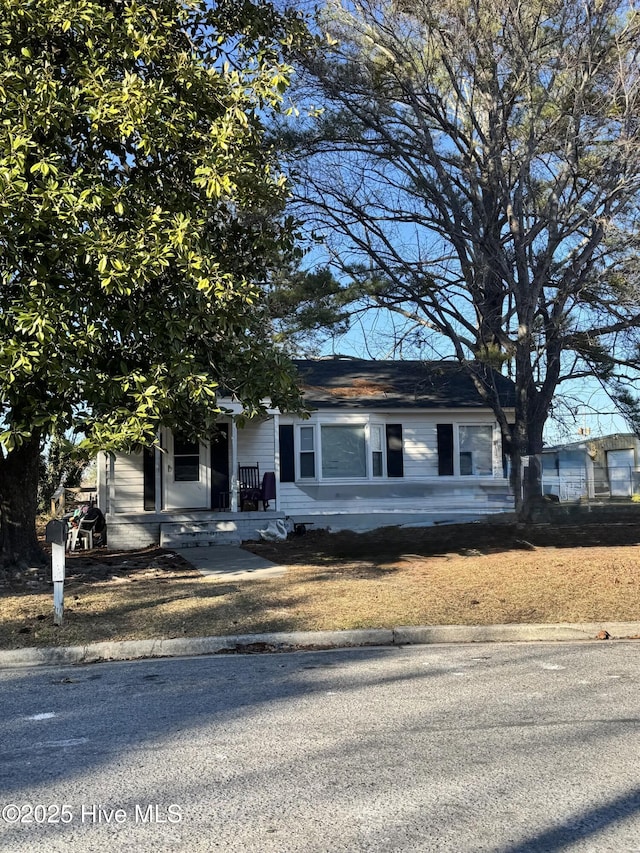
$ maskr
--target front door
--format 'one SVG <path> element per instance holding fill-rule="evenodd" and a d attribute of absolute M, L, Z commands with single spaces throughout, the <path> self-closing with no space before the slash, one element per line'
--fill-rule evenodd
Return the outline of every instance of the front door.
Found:
<path fill-rule="evenodd" d="M 212 500 L 211 505 L 213 509 L 229 510 L 230 502 L 230 476 L 229 453 L 229 423 L 219 423 L 216 430 L 213 434 L 210 442 L 211 462 L 211 488 Z"/>
<path fill-rule="evenodd" d="M 165 458 L 165 498 L 164 505 L 166 509 L 205 509 L 210 507 L 209 456 L 209 445 L 202 442 L 195 441 L 179 434 L 167 433 L 167 452 Z"/>

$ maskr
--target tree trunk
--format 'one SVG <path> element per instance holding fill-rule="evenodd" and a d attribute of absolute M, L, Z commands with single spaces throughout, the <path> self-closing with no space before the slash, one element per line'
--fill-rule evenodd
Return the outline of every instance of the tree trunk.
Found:
<path fill-rule="evenodd" d="M 37 498 L 40 454 L 40 435 L 34 435 L 19 447 L 0 457 L 0 568 L 11 571 L 31 565 L 43 565 L 44 555 L 38 543 L 36 532 Z"/>
<path fill-rule="evenodd" d="M 531 522 L 535 510 L 539 508 L 542 495 L 542 457 L 544 420 L 536 418 L 527 422 L 520 420 L 514 426 L 510 446 L 511 470 L 511 485 L 514 492 L 515 504 L 515 510 L 519 520 L 525 522 Z M 523 470 L 522 461 L 522 456 L 527 456 L 529 460 L 527 467 Z"/>

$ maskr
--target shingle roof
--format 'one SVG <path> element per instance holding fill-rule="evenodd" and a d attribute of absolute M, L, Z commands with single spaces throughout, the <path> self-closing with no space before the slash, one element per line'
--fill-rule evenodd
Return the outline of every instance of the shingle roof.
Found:
<path fill-rule="evenodd" d="M 340 358 L 294 360 L 299 372 L 306 404 L 314 408 L 424 408 L 428 409 L 449 408 L 487 408 L 468 373 L 458 362 L 433 362 L 397 360 L 378 361 Z M 487 368 L 487 376 L 496 384 L 503 407 L 515 406 L 514 384 L 509 379 Z"/>

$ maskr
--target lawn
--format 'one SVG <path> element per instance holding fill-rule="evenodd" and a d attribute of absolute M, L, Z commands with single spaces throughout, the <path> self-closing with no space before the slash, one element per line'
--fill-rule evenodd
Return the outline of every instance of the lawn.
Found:
<path fill-rule="evenodd" d="M 312 532 L 281 544 L 251 543 L 250 549 L 289 568 L 283 577 L 235 581 L 205 580 L 182 557 L 159 549 L 134 552 L 91 551 L 68 556 L 64 625 L 53 626 L 52 588 L 35 569 L 15 579 L 0 578 L 0 648 L 82 644 L 106 640 L 203 636 L 301 630 L 320 630 L 413 625 L 586 622 L 640 620 L 640 526 L 630 523 L 556 527 L 548 524 L 523 528 L 513 525 L 475 524 L 412 529 L 388 528 L 368 534 Z"/>

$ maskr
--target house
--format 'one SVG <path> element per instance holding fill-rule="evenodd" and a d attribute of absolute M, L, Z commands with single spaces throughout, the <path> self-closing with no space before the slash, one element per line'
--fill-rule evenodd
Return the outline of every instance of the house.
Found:
<path fill-rule="evenodd" d="M 288 517 L 295 523 L 357 530 L 407 522 L 422 523 L 469 518 L 513 508 L 499 428 L 490 409 L 484 404 L 468 374 L 455 362 L 385 361 L 333 358 L 296 361 L 310 417 L 306 419 L 269 408 L 267 419 L 253 420 L 240 429 L 231 416 L 222 418 L 217 433 L 208 441 L 193 442 L 165 429 L 156 449 L 132 454 L 100 454 L 98 465 L 99 502 L 107 517 L 110 547 L 131 548 L 160 543 L 166 546 L 254 539 L 270 519 Z M 240 512 L 237 474 L 240 465 L 258 466 L 261 472 L 275 472 L 276 495 L 266 511 L 251 503 Z M 499 374 L 491 373 L 504 404 L 513 417 L 514 393 L 512 382 Z M 231 409 L 234 401 L 223 401 Z"/>
<path fill-rule="evenodd" d="M 611 435 L 551 446 L 542 450 L 542 471 L 543 493 L 556 495 L 561 502 L 584 499 L 630 498 L 633 494 L 640 494 L 640 439 L 632 433 L 620 433 Z"/>

